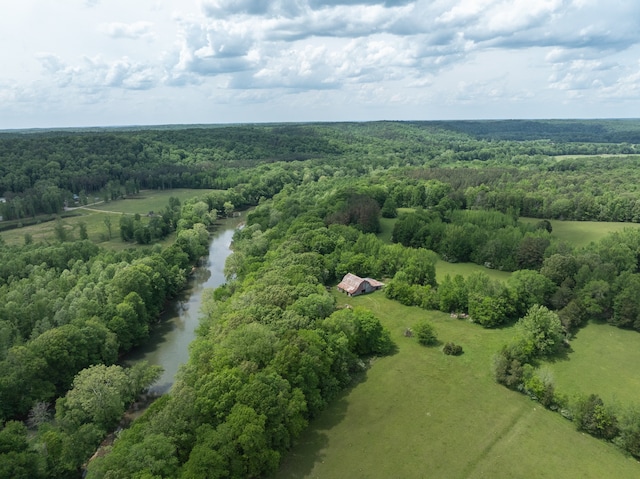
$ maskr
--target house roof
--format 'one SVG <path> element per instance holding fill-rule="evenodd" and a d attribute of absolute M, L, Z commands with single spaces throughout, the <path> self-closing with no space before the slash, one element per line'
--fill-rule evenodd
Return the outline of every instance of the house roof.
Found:
<path fill-rule="evenodd" d="M 364 278 L 371 286 L 376 287 L 380 287 L 384 286 L 384 283 L 381 282 L 371 278 L 366 277 L 368 278 Z"/>
<path fill-rule="evenodd" d="M 350 294 L 357 292 L 363 282 L 366 281 L 373 287 L 380 287 L 384 284 L 380 282 L 371 278 L 361 278 L 351 273 L 347 273 L 343 278 L 341 282 L 338 284 L 338 288 L 343 290 Z"/>

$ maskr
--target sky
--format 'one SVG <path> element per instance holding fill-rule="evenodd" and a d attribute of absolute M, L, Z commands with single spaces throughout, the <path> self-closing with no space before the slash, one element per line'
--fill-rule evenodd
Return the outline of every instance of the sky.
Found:
<path fill-rule="evenodd" d="M 175 124 L 328 121 L 414 120 L 534 118 L 638 118 L 640 113 L 640 2 L 636 0 L 90 0 L 3 0 L 0 24 L 0 129 Z"/>

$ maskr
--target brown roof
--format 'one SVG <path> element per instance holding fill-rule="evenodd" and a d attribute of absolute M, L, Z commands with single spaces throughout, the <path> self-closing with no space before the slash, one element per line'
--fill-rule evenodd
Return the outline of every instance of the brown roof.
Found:
<path fill-rule="evenodd" d="M 373 287 L 380 287 L 384 286 L 384 283 L 381 282 L 371 278 L 366 277 L 368 278 L 363 278 Z"/>
<path fill-rule="evenodd" d="M 360 287 L 363 281 L 367 281 L 372 287 L 380 287 L 384 284 L 380 282 L 371 278 L 361 278 L 351 273 L 347 273 L 337 287 L 345 291 L 350 294 L 352 294 L 357 291 Z"/>

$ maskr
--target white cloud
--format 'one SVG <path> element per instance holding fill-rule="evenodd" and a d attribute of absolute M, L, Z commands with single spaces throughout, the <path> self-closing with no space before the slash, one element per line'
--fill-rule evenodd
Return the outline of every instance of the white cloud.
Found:
<path fill-rule="evenodd" d="M 401 112 L 447 111 L 424 106 L 437 104 L 460 108 L 460 115 L 501 102 L 514 102 L 531 111 L 534 100 L 553 109 L 563 102 L 583 110 L 575 99 L 589 97 L 590 103 L 603 105 L 624 98 L 640 102 L 637 83 L 640 54 L 640 1 L 622 0 L 606 6 L 599 0 L 140 0 L 133 3 L 128 0 L 88 0 L 44 6 L 35 0 L 22 0 L 0 17 L 0 42 L 11 47 L 1 50 L 0 95 L 3 104 L 24 105 L 31 101 L 88 101 L 121 102 L 123 98 L 150 98 L 155 94 L 190 99 L 196 107 L 211 102 L 242 107 L 268 103 L 305 105 L 305 111 L 330 112 L 330 105 L 351 105 L 344 113 L 365 114 L 375 107 L 401 117 Z M 118 104 L 125 111 L 134 103 Z M 76 8 L 79 3 L 92 8 Z"/>
<path fill-rule="evenodd" d="M 153 25 L 152 22 L 142 21 L 131 23 L 127 23 L 117 22 L 107 23 L 100 25 L 100 30 L 107 35 L 113 38 L 126 38 L 131 39 L 146 38 L 150 38 L 154 36 L 152 29 Z"/>
<path fill-rule="evenodd" d="M 281 2 L 272 2 L 260 0 L 206 0 L 202 2 L 203 10 L 206 15 L 212 17 L 222 17 L 235 14 L 262 15 L 274 9 L 274 5 Z"/>
<path fill-rule="evenodd" d="M 104 87 L 140 90 L 152 88 L 158 84 L 158 73 L 152 67 L 132 61 L 126 57 L 110 62 L 106 61 L 100 57 L 85 57 L 81 63 L 71 66 L 66 64 L 58 57 L 50 53 L 41 53 L 39 57 L 43 67 L 51 76 L 60 88 L 70 87 L 75 88 L 82 92 L 94 94 Z"/>

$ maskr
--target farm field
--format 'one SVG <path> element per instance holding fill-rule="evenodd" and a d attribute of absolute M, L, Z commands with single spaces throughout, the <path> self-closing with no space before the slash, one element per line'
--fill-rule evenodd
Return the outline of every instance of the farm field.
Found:
<path fill-rule="evenodd" d="M 369 478 L 382 477 L 423 478 L 533 478 L 537 477 L 624 478 L 638 477 L 640 465 L 610 445 L 575 431 L 574 425 L 558 414 L 545 410 L 536 402 L 496 384 L 490 371 L 493 353 L 512 336 L 510 328 L 487 330 L 464 321 L 450 319 L 448 315 L 400 305 L 375 294 L 347 299 L 352 306 L 363 306 L 373 311 L 390 330 L 399 351 L 395 355 L 374 360 L 364 379 L 328 407 L 310 426 L 284 461 L 275 478 L 313 478 L 336 477 Z M 440 347 L 425 348 L 412 339 L 403 336 L 404 330 L 425 316 L 432 320 L 441 343 L 452 341 L 464 347 L 464 354 L 459 357 L 445 356 Z M 339 296 L 339 304 L 344 304 L 346 296 Z"/>
<path fill-rule="evenodd" d="M 78 239 L 81 223 L 86 224 L 89 240 L 111 249 L 122 249 L 134 246 L 134 243 L 125 243 L 120 239 L 119 224 L 119 218 L 123 213 L 132 215 L 138 213 L 143 218 L 151 211 L 160 211 L 168 205 L 171 196 L 179 198 L 181 202 L 212 190 L 179 189 L 171 190 L 149 190 L 141 191 L 138 197 L 133 198 L 121 199 L 74 209 L 77 216 L 65 218 L 61 220 L 70 238 Z M 2 232 L 0 236 L 7 244 L 12 245 L 24 244 L 26 234 L 30 234 L 34 242 L 56 241 L 54 230 L 57 221 L 49 221 L 34 225 Z M 104 221 L 106 217 L 110 217 L 112 226 L 111 239 L 108 238 L 108 231 Z M 159 244 L 170 244 L 173 240 L 173 234 L 166 238 Z"/>
<path fill-rule="evenodd" d="M 634 331 L 620 329 L 610 325 L 592 322 L 577 332 L 576 336 L 571 342 L 572 351 L 566 359 L 545 364 L 553 373 L 557 390 L 570 396 L 574 394 L 597 394 L 607 403 L 618 403 L 623 406 L 635 404 L 640 406 L 640 373 L 637 368 L 640 363 L 640 334 Z"/>

